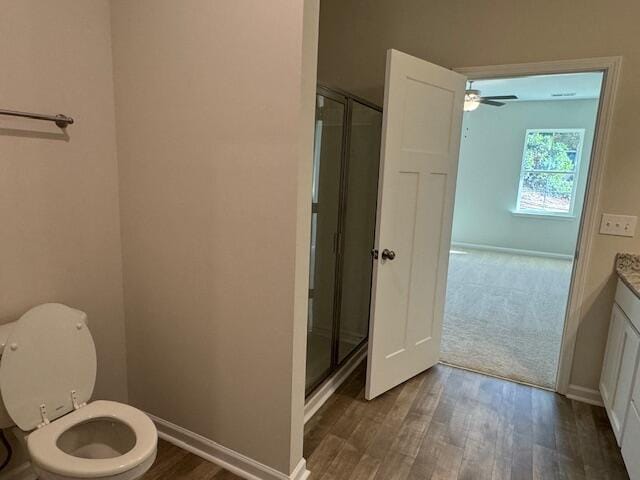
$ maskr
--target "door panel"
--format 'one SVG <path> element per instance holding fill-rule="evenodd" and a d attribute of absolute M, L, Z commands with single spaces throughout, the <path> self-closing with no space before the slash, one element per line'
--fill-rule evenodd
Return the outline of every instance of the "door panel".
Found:
<path fill-rule="evenodd" d="M 620 369 L 620 364 L 622 351 L 624 330 L 624 315 L 617 305 L 614 303 L 610 324 L 607 344 L 603 363 L 603 367 L 600 384 L 600 389 L 603 401 L 608 410 L 612 409 L 618 377 Z"/>
<path fill-rule="evenodd" d="M 640 337 L 631 324 L 631 323 L 625 316 L 624 320 L 622 344 L 622 349 L 620 357 L 620 368 L 617 377 L 616 387 L 611 412 L 612 427 L 619 443 L 620 443 L 622 431 L 624 426 L 631 395 L 632 383 L 633 382 L 640 344 Z"/>
<path fill-rule="evenodd" d="M 628 419 L 625 429 L 621 452 L 630 478 L 635 479 L 640 478 L 640 415 L 633 403 L 629 406 Z"/>
<path fill-rule="evenodd" d="M 374 266 L 374 275 L 366 395 L 370 399 L 430 367 L 438 361 L 439 356 L 447 270 L 464 94 L 466 80 L 464 76 L 394 50 L 387 52 L 387 64 L 383 124 L 377 245 L 380 255 Z M 384 249 L 393 250 L 395 258 L 384 259 L 382 253 Z"/>
<path fill-rule="evenodd" d="M 338 354 L 338 364 L 342 361 L 368 336 L 371 293 L 372 263 L 371 250 L 374 246 L 378 181 L 378 172 L 380 153 L 380 139 L 383 113 L 364 104 L 351 100 L 349 140 L 349 152 L 346 170 L 346 187 L 343 234 L 342 267 Z"/>
<path fill-rule="evenodd" d="M 327 375 L 332 365 L 334 303 L 336 264 L 336 240 L 339 218 L 339 196 L 342 159 L 344 119 L 346 109 L 344 104 L 322 95 L 317 95 L 312 197 L 312 231 L 310 261 L 310 276 L 309 309 L 307 344 L 307 368 L 306 383 L 307 391 L 311 389 Z"/>

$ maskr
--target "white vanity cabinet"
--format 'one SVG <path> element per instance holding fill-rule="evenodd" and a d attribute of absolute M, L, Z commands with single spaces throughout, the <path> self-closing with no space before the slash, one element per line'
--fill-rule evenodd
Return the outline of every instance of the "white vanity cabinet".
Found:
<path fill-rule="evenodd" d="M 615 304 L 613 310 L 600 387 L 603 400 L 611 421 L 616 438 L 620 442 L 631 393 L 640 342 L 640 336 L 619 306 Z"/>
<path fill-rule="evenodd" d="M 609 413 L 612 409 L 618 380 L 619 376 L 622 353 L 624 347 L 623 342 L 624 329 L 626 322 L 626 317 L 617 304 L 614 304 L 610 322 L 608 337 L 603 364 L 603 368 L 600 383 L 600 389 L 603 402 Z"/>
<path fill-rule="evenodd" d="M 611 320 L 600 385 L 601 394 L 616 438 L 621 448 L 631 479 L 640 480 L 640 371 L 638 367 L 640 356 L 640 299 L 619 279 Z"/>
<path fill-rule="evenodd" d="M 622 453 L 629 475 L 632 480 L 640 479 L 640 417 L 638 408 L 640 399 L 636 398 L 636 400 L 632 400 L 628 411 L 624 434 L 622 442 Z M 640 382 L 636 381 L 636 385 L 640 385 Z"/>

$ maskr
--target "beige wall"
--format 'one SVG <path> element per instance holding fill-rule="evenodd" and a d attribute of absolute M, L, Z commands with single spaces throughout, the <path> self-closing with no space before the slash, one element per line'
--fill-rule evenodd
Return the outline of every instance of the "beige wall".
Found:
<path fill-rule="evenodd" d="M 303 42 L 303 2 L 294 0 L 229 2 L 225 1 L 113 0 L 112 15 L 122 223 L 130 401 L 136 406 L 288 474 L 302 456 L 302 425 L 306 297 L 304 280 L 296 286 L 295 277 L 306 278 L 308 266 L 309 206 L 316 40 L 310 33 Z M 314 30 L 314 2 L 308 2 L 308 26 Z"/>
<path fill-rule="evenodd" d="M 14 1 L 2 0 L 0 4 L 0 108 L 49 113 L 66 113 L 77 121 L 67 129 L 67 138 L 55 124 L 0 116 L 0 309 L 0 323 L 15 320 L 30 307 L 49 301 L 62 302 L 87 312 L 99 357 L 99 372 L 94 397 L 127 400 L 126 382 L 117 170 L 110 34 L 109 5 L 107 1 L 43 0 Z"/>
<path fill-rule="evenodd" d="M 637 133 L 640 107 L 640 50 L 637 31 L 637 20 L 640 16 L 640 3 L 630 0 L 563 2 L 548 0 L 486 0 L 458 2 L 443 0 L 322 0 L 320 22 L 319 81 L 339 87 L 379 103 L 382 99 L 386 49 L 394 48 L 447 67 L 501 64 L 619 55 L 624 57 L 619 93 L 616 104 L 602 196 L 599 211 L 640 215 L 640 164 L 638 160 L 640 137 Z M 589 264 L 587 294 L 578 335 L 571 383 L 589 388 L 597 388 L 614 289 L 613 261 L 616 251 L 640 251 L 640 235 L 632 239 L 599 235 L 592 231 L 594 255 Z"/>
<path fill-rule="evenodd" d="M 52 301 L 65 303 L 87 312 L 98 355 L 98 376 L 94 397 L 127 401 L 120 237 L 110 31 L 109 5 L 107 1 L 45 0 L 0 0 L 0 108 L 49 113 L 65 113 L 77 119 L 65 138 L 59 128 L 49 123 L 0 116 L 0 323 L 13 321 L 33 305 Z"/>

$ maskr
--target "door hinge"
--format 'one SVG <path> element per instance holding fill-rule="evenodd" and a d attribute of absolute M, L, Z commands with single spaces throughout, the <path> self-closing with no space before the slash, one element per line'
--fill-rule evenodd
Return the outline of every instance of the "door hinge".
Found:
<path fill-rule="evenodd" d="M 41 423 L 37 425 L 38 429 L 43 427 L 49 424 L 50 422 L 48 418 L 46 406 L 45 404 L 41 404 L 39 408 L 42 421 Z"/>
<path fill-rule="evenodd" d="M 73 389 L 70 394 L 71 394 L 72 405 L 73 405 L 74 410 L 79 410 L 77 409 L 81 408 L 87 404 L 85 403 L 79 403 L 78 400 L 77 392 Z"/>

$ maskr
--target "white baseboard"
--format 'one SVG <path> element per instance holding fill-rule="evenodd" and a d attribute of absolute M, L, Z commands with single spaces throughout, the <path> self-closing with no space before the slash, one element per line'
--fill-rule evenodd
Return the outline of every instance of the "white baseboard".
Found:
<path fill-rule="evenodd" d="M 305 404 L 304 420 L 305 424 L 335 392 L 338 388 L 349 376 L 362 361 L 366 358 L 368 345 L 366 341 L 349 360 L 322 384 L 318 388 L 307 400 Z"/>
<path fill-rule="evenodd" d="M 566 396 L 571 399 L 598 406 L 604 406 L 600 392 L 597 390 L 583 387 L 578 385 L 570 384 L 567 390 Z"/>
<path fill-rule="evenodd" d="M 235 451 L 221 445 L 207 438 L 165 420 L 149 415 L 156 425 L 159 437 L 206 460 L 216 464 L 248 480 L 306 480 L 311 473 L 306 469 L 306 460 L 302 458 L 290 476 Z"/>
<path fill-rule="evenodd" d="M 2 475 L 3 480 L 37 480 L 37 476 L 31 467 L 30 461 L 29 463 L 28 461 L 8 471 Z"/>
<path fill-rule="evenodd" d="M 548 252 L 528 250 L 494 246 L 461 242 L 452 242 L 452 247 L 456 248 L 499 252 L 500 253 L 508 253 L 516 255 L 521 255 L 539 257 L 567 260 L 573 260 L 574 257 L 571 255 Z"/>

